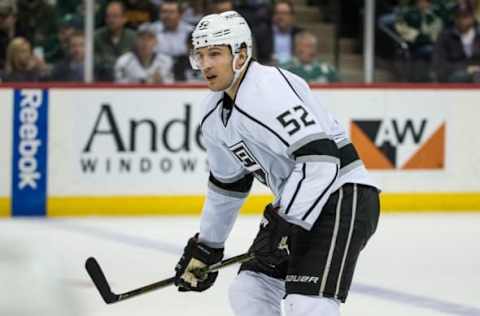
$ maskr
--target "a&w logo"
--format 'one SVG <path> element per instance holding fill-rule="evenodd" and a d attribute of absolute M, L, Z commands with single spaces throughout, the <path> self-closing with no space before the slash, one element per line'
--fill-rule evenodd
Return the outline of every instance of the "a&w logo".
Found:
<path fill-rule="evenodd" d="M 267 173 L 266 173 L 264 168 L 260 165 L 246 145 L 243 141 L 241 141 L 229 147 L 230 150 L 234 155 L 243 165 L 248 171 L 252 172 L 257 179 L 258 180 L 265 185 L 268 185 Z"/>
<path fill-rule="evenodd" d="M 371 169 L 443 169 L 445 161 L 444 157 L 445 145 L 445 132 L 446 124 L 443 122 L 434 122 L 428 119 L 396 118 L 391 119 L 377 120 L 354 120 L 351 124 L 351 138 L 366 166 Z"/>

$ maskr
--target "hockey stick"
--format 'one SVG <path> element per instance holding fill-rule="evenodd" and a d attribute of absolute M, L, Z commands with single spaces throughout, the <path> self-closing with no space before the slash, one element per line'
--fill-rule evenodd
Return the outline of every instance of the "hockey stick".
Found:
<path fill-rule="evenodd" d="M 86 260 L 85 267 L 89 275 L 106 304 L 114 303 L 159 289 L 169 286 L 174 284 L 174 277 L 169 278 L 120 294 L 113 293 L 100 266 L 95 258 L 91 257 Z M 214 272 L 221 269 L 236 263 L 240 263 L 248 261 L 254 258 L 254 255 L 250 253 L 245 253 L 224 260 L 210 266 L 194 271 L 194 275 L 203 275 L 206 273 Z"/>

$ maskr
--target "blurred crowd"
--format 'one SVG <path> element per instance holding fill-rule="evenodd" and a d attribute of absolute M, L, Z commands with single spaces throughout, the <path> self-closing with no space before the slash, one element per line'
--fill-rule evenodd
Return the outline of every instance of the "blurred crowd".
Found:
<path fill-rule="evenodd" d="M 204 14 L 236 10 L 246 18 L 254 34 L 254 57 L 262 63 L 279 66 L 292 71 L 312 83 L 327 83 L 341 80 L 335 68 L 320 57 L 317 49 L 322 36 L 299 26 L 292 0 L 95 0 L 94 77 L 95 82 L 148 83 L 195 82 L 203 80 L 200 74 L 189 67 L 190 39 L 194 26 Z M 480 29 L 477 22 L 480 18 L 480 0 L 377 0 L 377 56 L 393 62 L 392 70 L 400 81 L 419 82 L 480 82 Z M 0 82 L 36 82 L 43 81 L 84 82 L 85 52 L 85 1 L 71 0 L 0 0 Z M 363 0 L 305 0 L 314 11 L 319 6 L 323 15 L 321 22 L 338 23 L 337 35 L 344 36 L 355 33 L 358 38 L 362 37 L 361 19 Z"/>
<path fill-rule="evenodd" d="M 407 1 L 399 0 L 395 1 L 385 1 L 382 7 L 384 11 L 378 18 L 378 26 L 385 36 L 379 38 L 380 48 L 376 50 L 385 57 L 392 57 L 387 53 L 392 51 L 398 62 L 396 69 L 400 78 L 404 81 L 417 82 L 480 83 L 480 28 L 478 22 L 480 18 L 480 0 L 421 0 Z M 390 50 L 388 45 L 392 45 L 395 49 Z"/>
<path fill-rule="evenodd" d="M 204 14 L 218 13 L 234 9 L 240 12 L 247 19 L 254 33 L 254 46 L 256 58 L 263 63 L 282 66 L 298 74 L 311 82 L 330 82 L 338 80 L 335 69 L 319 59 L 317 52 L 317 38 L 311 33 L 296 26 L 294 5 L 289 0 L 242 0 L 238 1 L 212 0 L 175 1 L 171 0 L 95 0 L 94 77 L 95 82 L 150 83 L 193 82 L 202 80 L 201 75 L 190 68 L 189 63 L 190 37 L 195 25 Z M 37 82 L 41 81 L 82 82 L 84 78 L 85 36 L 84 32 L 85 14 L 85 1 L 67 0 L 0 0 L 0 82 Z"/>

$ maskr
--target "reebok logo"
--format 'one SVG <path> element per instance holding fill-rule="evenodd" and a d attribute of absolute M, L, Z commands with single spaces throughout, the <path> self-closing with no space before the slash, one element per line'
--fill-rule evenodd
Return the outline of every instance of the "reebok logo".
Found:
<path fill-rule="evenodd" d="M 12 168 L 12 216 L 44 216 L 46 212 L 47 189 L 48 133 L 48 90 L 34 89 L 15 89 L 14 94 L 13 129 L 13 138 L 12 149 L 13 153 Z"/>
<path fill-rule="evenodd" d="M 367 168 L 372 169 L 443 169 L 445 164 L 445 139 L 446 123 L 443 121 L 430 120 L 426 118 L 391 118 L 393 119 L 373 120 L 355 120 L 351 122 L 351 138 Z"/>
<path fill-rule="evenodd" d="M 22 190 L 28 187 L 35 190 L 37 187 L 37 181 L 40 179 L 41 175 L 37 170 L 38 166 L 36 155 L 40 146 L 42 146 L 42 142 L 38 138 L 38 131 L 37 122 L 39 114 L 37 109 L 42 105 L 43 99 L 43 94 L 42 90 L 22 90 L 21 93 L 20 110 L 18 114 L 20 123 L 19 130 L 18 129 L 20 140 L 18 150 L 20 157 L 18 161 L 18 168 L 20 180 L 17 187 Z"/>

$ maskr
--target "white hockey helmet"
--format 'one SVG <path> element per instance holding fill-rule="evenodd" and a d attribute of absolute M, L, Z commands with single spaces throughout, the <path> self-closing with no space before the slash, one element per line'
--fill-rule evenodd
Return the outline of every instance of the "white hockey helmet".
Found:
<path fill-rule="evenodd" d="M 252 56 L 252 38 L 251 31 L 245 19 L 240 14 L 235 11 L 228 11 L 220 14 L 211 14 L 202 18 L 196 26 L 192 34 L 192 38 L 193 50 L 190 55 L 190 61 L 192 68 L 197 70 L 201 68 L 200 64 L 195 57 L 195 50 L 199 48 L 220 45 L 229 45 L 234 59 L 232 66 L 236 76 L 238 76 Z M 234 66 L 235 61 L 239 54 L 242 47 L 246 47 L 248 56 L 246 61 L 242 69 L 236 70 Z"/>

